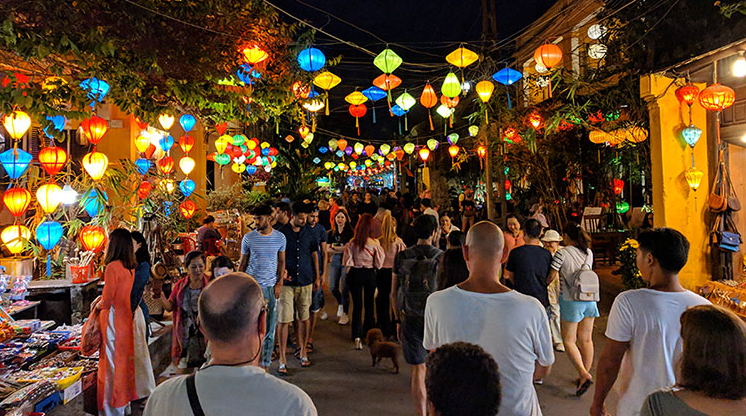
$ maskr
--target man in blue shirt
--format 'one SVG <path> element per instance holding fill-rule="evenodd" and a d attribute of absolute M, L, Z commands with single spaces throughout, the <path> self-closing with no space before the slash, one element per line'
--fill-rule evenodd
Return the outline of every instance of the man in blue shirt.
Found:
<path fill-rule="evenodd" d="M 271 207 L 267 205 L 261 205 L 254 208 L 251 213 L 256 229 L 246 234 L 243 238 L 241 246 L 240 271 L 244 271 L 255 279 L 261 287 L 264 298 L 267 303 L 267 331 L 264 338 L 260 364 L 266 370 L 270 367 L 275 338 L 275 330 L 277 318 L 277 300 L 280 296 L 283 285 L 282 276 L 285 270 L 285 260 L 286 240 L 285 235 L 278 231 L 273 229 L 271 225 L 272 211 Z"/>
<path fill-rule="evenodd" d="M 306 367 L 312 365 L 307 357 L 306 342 L 307 327 L 309 323 L 312 291 L 320 287 L 318 248 L 319 244 L 313 230 L 306 224 L 310 206 L 301 202 L 295 202 L 292 207 L 292 219 L 280 229 L 286 239 L 286 269 L 287 275 L 280 294 L 278 315 L 280 343 L 279 349 L 280 355 L 280 366 L 277 371 L 281 375 L 287 375 L 286 351 L 289 325 L 297 312 L 300 323 L 297 337 L 299 341 L 301 366 Z"/>
<path fill-rule="evenodd" d="M 318 242 L 319 272 L 319 276 L 324 276 L 324 270 L 326 266 L 327 232 L 326 228 L 319 223 L 319 207 L 314 204 L 308 217 L 308 224 L 314 232 Z M 307 347 L 311 347 L 311 353 L 313 350 L 313 336 L 317 318 L 321 315 L 321 319 L 325 320 L 327 316 L 323 309 L 325 305 L 323 291 L 323 281 L 322 284 L 312 292 L 312 304 L 310 310 L 310 329 L 307 335 Z"/>

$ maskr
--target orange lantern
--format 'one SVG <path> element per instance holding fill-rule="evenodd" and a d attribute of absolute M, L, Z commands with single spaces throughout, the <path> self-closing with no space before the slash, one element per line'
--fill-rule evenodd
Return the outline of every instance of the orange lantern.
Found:
<path fill-rule="evenodd" d="M 25 226 L 16 224 L 7 227 L 3 229 L 2 233 L 0 233 L 0 238 L 12 255 L 13 254 L 18 254 L 22 252 L 26 241 L 30 239 L 31 234 L 29 229 Z"/>
<path fill-rule="evenodd" d="M 92 117 L 83 121 L 80 125 L 87 137 L 89 142 L 95 145 L 97 145 L 103 137 L 108 130 L 108 122 L 104 119 L 95 115 L 92 116 Z"/>
<path fill-rule="evenodd" d="M 344 151 L 346 148 L 348 143 L 347 140 L 343 139 L 339 139 L 337 142 L 337 146 L 339 150 Z"/>
<path fill-rule="evenodd" d="M 563 54 L 561 49 L 557 45 L 553 44 L 542 44 L 535 50 L 534 57 L 535 62 L 549 69 L 559 64 L 562 60 Z"/>
<path fill-rule="evenodd" d="M 178 143 L 182 151 L 186 154 L 190 152 L 194 146 L 195 145 L 195 141 L 193 137 L 189 135 L 184 135 L 179 138 Z"/>
<path fill-rule="evenodd" d="M 196 211 L 197 207 L 195 203 L 191 200 L 184 200 L 180 205 L 180 211 L 182 215 L 185 219 L 189 219 L 193 216 Z"/>
<path fill-rule="evenodd" d="M 367 156 L 370 157 L 374 154 L 375 150 L 375 148 L 374 146 L 369 144 L 370 145 L 365 146 L 365 148 L 364 149 Z"/>
<path fill-rule="evenodd" d="M 98 180 L 102 178 L 108 166 L 108 159 L 105 154 L 98 152 L 94 150 L 94 151 L 87 154 L 83 157 L 82 163 L 85 170 L 90 175 L 93 180 Z"/>
<path fill-rule="evenodd" d="M 39 151 L 38 157 L 41 167 L 51 176 L 59 172 L 64 166 L 67 161 L 67 154 L 62 148 L 55 146 L 50 146 L 44 148 Z"/>
<path fill-rule="evenodd" d="M 536 113 L 533 113 L 529 115 L 528 120 L 529 124 L 536 130 L 538 130 L 542 127 L 543 120 L 540 114 Z"/>
<path fill-rule="evenodd" d="M 459 101 L 459 96 L 454 97 L 450 98 L 442 94 L 441 99 L 441 104 L 448 108 L 454 108 L 458 105 Z"/>
<path fill-rule="evenodd" d="M 32 198 L 31 192 L 24 188 L 16 188 L 9 188 L 3 195 L 3 202 L 13 216 L 16 217 L 22 216 L 29 206 Z"/>
<path fill-rule="evenodd" d="M 424 88 L 422 93 L 420 97 L 420 102 L 424 107 L 428 109 L 428 113 L 431 131 L 435 129 L 434 128 L 431 114 L 430 109 L 437 105 L 438 101 L 437 95 L 434 89 L 429 82 L 428 82 Z"/>
<path fill-rule="evenodd" d="M 487 149 L 485 145 L 479 145 L 477 148 L 477 153 L 480 158 L 485 158 L 487 153 Z"/>
<path fill-rule="evenodd" d="M 457 145 L 451 145 L 450 147 L 449 145 L 448 151 L 451 157 L 454 158 L 457 156 L 460 150 L 460 147 Z"/>
<path fill-rule="evenodd" d="M 264 61 L 268 58 L 268 53 L 258 45 L 255 44 L 245 48 L 241 51 L 247 63 L 251 65 Z"/>
<path fill-rule="evenodd" d="M 294 136 L 290 135 L 287 135 L 285 138 L 285 139 L 288 143 L 292 143 L 294 140 Z"/>
<path fill-rule="evenodd" d="M 423 162 L 427 162 L 428 159 L 431 153 L 431 151 L 426 147 L 422 147 L 419 152 L 419 155 Z"/>
<path fill-rule="evenodd" d="M 698 96 L 700 91 L 698 87 L 692 83 L 688 83 L 683 86 L 679 88 L 674 92 L 679 101 L 685 103 L 689 106 L 692 106 L 696 100 Z"/>
<path fill-rule="evenodd" d="M 358 136 L 360 135 L 359 120 L 359 118 L 364 116 L 367 112 L 367 108 L 364 103 L 359 105 L 350 105 L 349 107 L 349 111 L 351 115 L 355 117 L 356 121 L 357 132 Z"/>
<path fill-rule="evenodd" d="M 142 181 L 138 189 L 138 196 L 142 199 L 146 198 L 149 194 L 152 189 L 152 185 L 148 182 L 146 181 Z"/>
<path fill-rule="evenodd" d="M 308 85 L 300 81 L 297 81 L 292 84 L 291 88 L 293 95 L 297 98 L 302 98 L 304 99 L 309 97 L 310 93 L 310 89 Z"/>
<path fill-rule="evenodd" d="M 308 135 L 310 132 L 309 126 L 303 125 L 299 127 L 298 131 L 302 139 L 305 139 Z"/>
<path fill-rule="evenodd" d="M 94 225 L 87 225 L 80 230 L 79 237 L 84 248 L 88 251 L 99 251 L 105 245 L 106 239 L 106 235 L 104 231 L 100 226 Z"/>
<path fill-rule="evenodd" d="M 699 93 L 699 102 L 702 107 L 709 111 L 719 112 L 733 105 L 735 98 L 735 93 L 733 89 L 718 83 L 715 83 L 706 88 Z"/>
<path fill-rule="evenodd" d="M 169 156 L 166 156 L 158 161 L 158 166 L 162 173 L 168 175 L 166 174 L 170 174 L 173 171 L 175 163 L 173 158 Z"/>
<path fill-rule="evenodd" d="M 391 74 L 381 74 L 372 81 L 373 85 L 385 91 L 391 90 L 397 87 L 401 84 L 402 80 L 395 75 Z"/>
<path fill-rule="evenodd" d="M 403 158 L 405 154 L 405 151 L 401 148 L 399 147 L 394 150 L 394 154 L 395 154 L 397 160 L 401 161 Z"/>

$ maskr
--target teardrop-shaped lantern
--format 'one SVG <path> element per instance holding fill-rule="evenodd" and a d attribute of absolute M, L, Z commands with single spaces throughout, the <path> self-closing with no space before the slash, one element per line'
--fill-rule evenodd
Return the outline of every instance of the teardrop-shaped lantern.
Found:
<path fill-rule="evenodd" d="M 170 129 L 173 125 L 175 120 L 174 116 L 167 114 L 163 114 L 159 115 L 158 120 L 159 124 L 161 125 L 164 130 L 170 130 Z"/>
<path fill-rule="evenodd" d="M 135 140 L 135 145 L 138 151 L 138 152 L 142 153 L 146 151 L 146 150 L 150 144 L 150 139 L 142 135 L 139 135 Z"/>
<path fill-rule="evenodd" d="M 67 160 L 67 153 L 62 148 L 55 146 L 48 146 L 39 151 L 38 157 L 41 167 L 51 176 L 56 174 L 64 167 Z"/>
<path fill-rule="evenodd" d="M 406 153 L 411 155 L 415 150 L 416 148 L 415 144 L 411 143 L 406 143 L 403 147 L 403 149 Z"/>
<path fill-rule="evenodd" d="M 179 187 L 183 195 L 187 198 L 193 193 L 196 188 L 196 183 L 192 180 L 188 178 L 186 178 L 179 183 Z"/>
<path fill-rule="evenodd" d="M 146 181 L 142 181 L 138 189 L 138 195 L 140 199 L 144 199 L 148 196 L 152 189 L 152 185 L 150 182 Z"/>
<path fill-rule="evenodd" d="M 433 138 L 431 138 L 426 142 L 427 146 L 431 151 L 435 151 L 438 148 L 439 144 L 438 140 Z"/>
<path fill-rule="evenodd" d="M 188 219 L 192 218 L 197 209 L 197 207 L 195 203 L 191 200 L 186 200 L 181 203 L 179 208 L 180 210 L 181 215 L 186 219 Z"/>
<path fill-rule="evenodd" d="M 364 150 L 364 146 L 363 144 L 358 142 L 359 143 L 355 143 L 354 148 L 354 150 L 357 155 L 361 155 Z"/>
<path fill-rule="evenodd" d="M 84 248 L 88 251 L 92 251 L 96 252 L 103 248 L 106 242 L 106 235 L 104 229 L 97 225 L 87 225 L 82 228 L 79 234 L 80 240 Z"/>
<path fill-rule="evenodd" d="M 27 113 L 19 110 L 16 110 L 2 117 L 3 125 L 10 136 L 15 140 L 22 138 L 31 125 L 31 119 Z"/>
<path fill-rule="evenodd" d="M 166 175 L 170 174 L 173 171 L 175 163 L 173 158 L 169 156 L 166 156 L 158 161 L 158 166 L 162 173 Z"/>
<path fill-rule="evenodd" d="M 0 238 L 10 253 L 15 255 L 22 252 L 26 242 L 30 239 L 31 233 L 29 229 L 22 225 L 12 225 L 3 229 L 2 233 L 0 233 Z"/>
<path fill-rule="evenodd" d="M 186 156 L 188 157 L 181 158 L 179 162 L 179 167 L 182 172 L 186 175 L 188 175 L 194 170 L 196 163 L 194 159 L 190 157 Z"/>
<path fill-rule="evenodd" d="M 215 142 L 215 147 L 218 154 L 223 154 L 226 150 L 228 143 L 229 145 L 232 141 L 232 137 L 227 135 L 221 135 Z"/>
<path fill-rule="evenodd" d="M 452 73 L 448 73 L 442 84 L 441 90 L 444 95 L 450 98 L 458 96 L 461 92 L 461 83 L 458 78 L 456 74 L 451 72 Z"/>
<path fill-rule="evenodd" d="M 90 175 L 93 180 L 99 180 L 103 177 L 106 170 L 108 166 L 108 159 L 106 155 L 96 151 L 94 151 L 87 154 L 83 157 L 82 163 L 85 170 Z"/>
<path fill-rule="evenodd" d="M 375 154 L 375 148 L 373 145 L 367 144 L 364 149 L 367 156 L 370 157 Z"/>
<path fill-rule="evenodd" d="M 185 154 L 189 153 L 195 145 L 195 141 L 193 137 L 189 135 L 185 135 L 180 137 L 178 142 L 181 149 Z"/>
<path fill-rule="evenodd" d="M 190 114 L 185 114 L 180 117 L 179 122 L 183 129 L 186 133 L 190 132 L 196 124 L 196 120 L 194 116 Z"/>
<path fill-rule="evenodd" d="M 37 189 L 36 196 L 39 203 L 42 209 L 45 213 L 51 213 L 60 205 L 60 194 L 62 190 L 58 185 L 54 183 L 44 184 Z"/>
<path fill-rule="evenodd" d="M 103 194 L 99 194 L 99 191 L 94 190 L 90 190 L 83 196 L 82 200 L 82 204 L 87 213 L 91 217 L 95 217 L 99 215 L 104 207 L 104 202 L 108 202 L 108 196 L 104 191 Z"/>
<path fill-rule="evenodd" d="M 427 162 L 427 161 L 429 158 L 431 152 L 428 148 L 424 147 L 420 149 L 419 154 L 419 155 L 423 162 Z"/>
<path fill-rule="evenodd" d="M 494 89 L 494 85 L 492 82 L 485 80 L 476 83 L 475 89 L 479 97 L 482 102 L 487 103 L 491 96 Z"/>
<path fill-rule="evenodd" d="M 3 195 L 3 202 L 13 216 L 18 217 L 23 215 L 29 206 L 32 199 L 32 196 L 30 191 L 24 188 L 13 187 L 7 190 Z"/>
<path fill-rule="evenodd" d="M 159 147 L 164 151 L 162 152 L 167 152 L 172 148 L 174 144 L 174 140 L 172 136 L 169 134 L 168 135 L 161 137 L 159 141 Z"/>
<path fill-rule="evenodd" d="M 62 237 L 64 229 L 60 223 L 55 221 L 44 221 L 37 226 L 36 233 L 36 238 L 45 250 L 50 250 L 54 248 Z"/>
<path fill-rule="evenodd" d="M 150 160 L 144 158 L 140 158 L 135 161 L 135 164 L 138 171 L 141 175 L 145 175 L 150 168 L 151 164 Z"/>
<path fill-rule="evenodd" d="M 697 143 L 702 133 L 702 130 L 693 125 L 690 125 L 682 130 L 682 136 L 687 144 L 693 149 Z"/>
<path fill-rule="evenodd" d="M 451 157 L 454 158 L 457 156 L 460 150 L 460 147 L 456 145 L 451 145 L 450 147 L 449 145 L 448 151 Z"/>

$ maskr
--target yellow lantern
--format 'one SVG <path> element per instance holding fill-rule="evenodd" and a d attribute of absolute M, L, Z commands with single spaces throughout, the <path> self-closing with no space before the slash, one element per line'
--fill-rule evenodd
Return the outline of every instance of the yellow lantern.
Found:
<path fill-rule="evenodd" d="M 255 44 L 244 48 L 241 51 L 247 63 L 254 65 L 267 59 L 269 54 L 262 48 L 258 45 Z"/>
<path fill-rule="evenodd" d="M 31 235 L 30 229 L 22 225 L 12 225 L 5 228 L 0 234 L 0 238 L 10 252 L 15 255 L 21 253 L 24 247 L 24 240 L 29 240 Z"/>
<path fill-rule="evenodd" d="M 460 47 L 455 50 L 446 56 L 446 61 L 451 64 L 457 67 L 462 68 L 466 67 L 477 61 L 479 58 L 478 54 L 464 47 Z"/>
<path fill-rule="evenodd" d="M 99 180 L 103 177 L 106 170 L 108 166 L 108 159 L 106 155 L 96 151 L 94 151 L 87 154 L 83 157 L 82 163 L 85 170 L 90 175 L 93 180 Z"/>
<path fill-rule="evenodd" d="M 700 185 L 704 172 L 700 170 L 695 167 L 691 167 L 685 171 L 685 178 L 688 184 L 692 190 L 696 191 Z"/>
<path fill-rule="evenodd" d="M 304 109 L 314 113 L 325 107 L 325 105 L 323 101 L 319 99 L 313 99 L 309 101 L 307 101 L 302 105 Z"/>
<path fill-rule="evenodd" d="M 475 89 L 478 95 L 482 102 L 487 103 L 492 95 L 494 88 L 494 84 L 488 80 L 484 80 L 477 83 Z"/>
<path fill-rule="evenodd" d="M 171 179 L 162 179 L 159 185 L 161 189 L 162 190 L 170 194 L 174 193 L 175 187 L 175 182 Z"/>
<path fill-rule="evenodd" d="M 228 135 L 221 135 L 215 142 L 215 147 L 218 154 L 223 154 L 225 151 L 229 143 L 232 143 L 232 137 Z"/>
<path fill-rule="evenodd" d="M 20 140 L 30 127 L 31 123 L 31 120 L 28 114 L 20 110 L 16 110 L 11 113 L 4 116 L 3 119 L 3 125 L 13 139 Z"/>
<path fill-rule="evenodd" d="M 337 85 L 341 82 L 341 78 L 334 74 L 328 71 L 326 71 L 319 74 L 314 78 L 313 83 L 327 92 L 331 89 Z M 327 93 L 325 114 L 329 115 L 328 93 Z"/>
<path fill-rule="evenodd" d="M 232 171 L 238 174 L 239 174 L 243 173 L 246 169 L 246 165 L 244 164 L 233 163 L 231 167 Z"/>
<path fill-rule="evenodd" d="M 159 124 L 166 130 L 169 130 L 173 125 L 175 120 L 174 116 L 170 115 L 164 113 L 164 114 L 159 115 L 158 120 Z"/>
<path fill-rule="evenodd" d="M 144 153 L 147 149 L 150 144 L 150 140 L 146 137 L 142 135 L 139 135 L 135 140 L 135 145 L 137 149 L 140 153 Z"/>
<path fill-rule="evenodd" d="M 391 148 L 392 147 L 388 144 L 385 143 L 381 145 L 379 149 L 383 156 L 385 156 L 390 153 Z"/>
<path fill-rule="evenodd" d="M 415 144 L 411 143 L 407 143 L 403 146 L 403 150 L 408 154 L 412 154 L 415 150 Z"/>
<path fill-rule="evenodd" d="M 37 199 L 42 209 L 46 213 L 52 213 L 58 207 L 61 202 L 61 194 L 62 190 L 60 186 L 51 182 L 50 184 L 46 184 L 39 187 L 36 193 Z"/>
<path fill-rule="evenodd" d="M 597 144 L 602 144 L 613 140 L 610 134 L 604 131 L 598 130 L 592 130 L 589 135 L 589 139 L 592 143 Z"/>
<path fill-rule="evenodd" d="M 361 155 L 364 149 L 364 145 L 363 144 L 358 142 L 359 143 L 355 143 L 354 147 L 354 151 L 357 155 Z"/>
<path fill-rule="evenodd" d="M 627 140 L 633 143 L 640 143 L 645 141 L 648 137 L 648 132 L 646 129 L 639 127 L 635 126 L 630 128 L 626 129 L 625 135 Z"/>
<path fill-rule="evenodd" d="M 196 163 L 194 159 L 190 157 L 186 156 L 186 157 L 181 158 L 179 162 L 179 167 L 182 172 L 186 175 L 188 175 L 192 172 L 195 167 Z"/>
<path fill-rule="evenodd" d="M 345 96 L 345 101 L 351 104 L 356 106 L 364 103 L 368 101 L 368 98 L 363 94 L 359 91 L 355 91 Z"/>

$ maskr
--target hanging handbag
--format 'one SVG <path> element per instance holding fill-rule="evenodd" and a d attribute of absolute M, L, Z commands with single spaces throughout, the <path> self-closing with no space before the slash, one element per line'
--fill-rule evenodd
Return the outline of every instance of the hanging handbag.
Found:
<path fill-rule="evenodd" d="M 734 190 L 733 184 L 732 184 L 729 172 L 728 172 L 727 168 L 724 168 L 724 175 L 727 179 L 728 191 L 727 202 L 727 206 L 730 211 L 736 212 L 741 209 L 741 205 L 739 200 Z"/>
<path fill-rule="evenodd" d="M 732 220 L 729 214 L 725 213 L 716 217 L 716 220 L 711 239 L 711 242 L 722 251 L 731 252 L 738 252 L 742 242 L 741 237 Z M 725 227 L 726 223 L 731 231 L 726 231 Z"/>
<path fill-rule="evenodd" d="M 723 162 L 719 162 L 717 170 L 710 195 L 708 201 L 708 205 L 711 212 L 716 213 L 724 212 L 728 206 L 728 202 L 724 194 L 723 171 Z"/>

